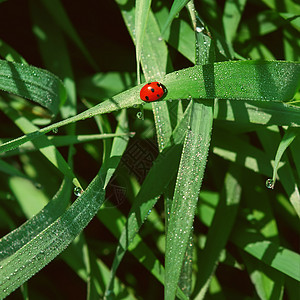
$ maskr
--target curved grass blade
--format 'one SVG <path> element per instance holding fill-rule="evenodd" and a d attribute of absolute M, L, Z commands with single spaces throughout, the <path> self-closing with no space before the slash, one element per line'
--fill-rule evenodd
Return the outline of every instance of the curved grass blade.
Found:
<path fill-rule="evenodd" d="M 48 226 L 55 221 L 58 217 L 62 215 L 68 205 L 72 187 L 70 180 L 64 180 L 60 188 L 50 202 L 35 216 L 16 229 L 0 239 L 0 261 L 10 256 L 21 248 L 41 232 Z"/>
<path fill-rule="evenodd" d="M 297 136 L 299 134 L 299 130 L 297 128 L 289 127 L 285 133 L 278 147 L 275 158 L 273 172 L 272 180 L 273 184 L 272 188 L 274 188 L 277 176 L 277 169 L 278 171 L 280 161 L 285 151 Z M 300 200 L 299 200 L 297 213 L 300 215 Z"/>
<path fill-rule="evenodd" d="M 66 99 L 66 92 L 60 79 L 48 71 L 31 66 L 17 63 L 0 60 L 0 89 L 20 96 L 34 101 L 47 108 L 55 115 L 58 111 L 59 107 Z"/>
<path fill-rule="evenodd" d="M 300 218 L 299 202 L 300 196 L 299 187 L 296 179 L 295 178 L 293 169 L 288 160 L 287 163 L 284 164 L 277 169 L 278 176 L 281 183 L 288 196 L 290 201 L 294 208 L 296 213 Z M 274 157 L 274 149 L 277 149 L 280 142 L 281 137 L 280 137 L 279 133 L 267 131 L 261 128 L 257 133 L 263 146 L 269 157 Z M 267 180 L 266 184 L 267 188 L 272 186 L 272 181 Z M 267 176 L 269 176 L 270 172 Z"/>
<path fill-rule="evenodd" d="M 185 99 L 197 98 L 204 99 L 217 99 L 263 101 L 286 101 L 292 98 L 297 90 L 300 82 L 300 64 L 277 61 L 272 62 L 256 61 L 237 61 L 235 62 L 224 62 L 200 66 L 196 66 L 171 73 L 165 76 L 162 82 L 167 88 L 168 92 L 164 100 Z M 6 151 L 13 149 L 26 142 L 44 134 L 52 130 L 71 123 L 89 118 L 99 114 L 107 113 L 125 108 L 131 107 L 137 104 L 141 104 L 139 97 L 139 92 L 142 86 L 138 86 L 121 93 L 77 115 L 46 127 L 37 132 L 31 133 L 4 144 L 0 145 L 0 153 Z M 177 82 L 181 82 L 180 86 Z"/>
<path fill-rule="evenodd" d="M 271 299 L 276 299 L 280 300 L 283 299 L 285 275 L 267 266 L 256 259 L 250 255 L 242 251 L 240 251 L 241 256 L 244 262 L 253 284 L 260 299 L 264 300 Z"/>
<path fill-rule="evenodd" d="M 32 276 L 63 251 L 91 220 L 105 200 L 105 188 L 116 168 L 127 145 L 128 139 L 122 138 L 115 138 L 111 153 L 111 157 L 104 162 L 98 174 L 90 184 L 86 190 L 72 205 L 66 212 L 55 221 L 47 226 L 41 233 L 34 237 L 20 249 L 8 257 L 1 261 L 0 267 L 1 271 L 0 276 L 0 298 L 4 298 Z M 124 110 L 121 115 L 119 126 L 117 132 L 125 130 L 126 126 L 126 116 Z"/>

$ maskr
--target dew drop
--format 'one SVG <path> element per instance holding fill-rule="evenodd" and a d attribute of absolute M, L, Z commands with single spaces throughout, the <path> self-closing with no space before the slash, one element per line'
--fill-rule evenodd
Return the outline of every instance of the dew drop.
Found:
<path fill-rule="evenodd" d="M 138 111 L 136 115 L 138 119 L 144 119 L 144 116 L 142 112 L 140 111 L 139 113 Z"/>
<path fill-rule="evenodd" d="M 199 27 L 197 26 L 195 30 L 196 30 L 196 32 L 200 33 L 204 31 L 204 27 Z"/>
<path fill-rule="evenodd" d="M 83 193 L 83 190 L 79 187 L 75 187 L 73 193 L 74 191 L 74 195 L 78 197 L 82 195 L 81 194 Z"/>
<path fill-rule="evenodd" d="M 269 179 L 266 180 L 266 187 L 270 189 L 274 189 L 275 181 L 274 180 L 269 178 Z"/>

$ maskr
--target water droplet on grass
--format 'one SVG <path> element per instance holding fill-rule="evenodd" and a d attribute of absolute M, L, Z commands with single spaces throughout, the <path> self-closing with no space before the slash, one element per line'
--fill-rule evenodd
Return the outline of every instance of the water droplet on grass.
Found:
<path fill-rule="evenodd" d="M 195 30 L 196 32 L 200 33 L 204 31 L 204 27 L 199 27 L 197 26 Z"/>
<path fill-rule="evenodd" d="M 83 193 L 83 190 L 79 187 L 75 187 L 73 193 L 74 191 L 74 195 L 78 197 L 82 195 L 81 194 Z"/>
<path fill-rule="evenodd" d="M 136 115 L 138 119 L 144 119 L 144 116 L 142 112 L 141 111 L 136 114 Z"/>
<path fill-rule="evenodd" d="M 269 178 L 269 179 L 266 180 L 266 187 L 270 189 L 274 189 L 275 181 L 274 180 Z"/>

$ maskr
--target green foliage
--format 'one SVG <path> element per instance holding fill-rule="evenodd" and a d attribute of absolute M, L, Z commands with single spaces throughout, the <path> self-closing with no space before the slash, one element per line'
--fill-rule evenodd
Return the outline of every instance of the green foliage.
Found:
<path fill-rule="evenodd" d="M 0 80 L 0 142 L 0 266 L 0 299 L 17 297 L 18 292 L 25 299 L 72 298 L 103 299 L 294 299 L 299 292 L 300 273 L 299 234 L 300 202 L 299 187 L 300 169 L 299 108 L 300 66 L 299 19 L 300 6 L 293 1 L 245 0 L 210 1 L 145 1 L 139 0 L 91 1 L 87 3 L 40 0 L 21 2 L 22 15 L 15 19 L 16 4 L 12 1 L 1 1 Z M 159 81 L 167 88 L 162 100 L 146 104 L 140 99 L 141 82 Z M 70 277 L 72 284 L 71 289 L 65 280 Z M 54 271 L 50 269 L 53 263 L 57 264 Z"/>

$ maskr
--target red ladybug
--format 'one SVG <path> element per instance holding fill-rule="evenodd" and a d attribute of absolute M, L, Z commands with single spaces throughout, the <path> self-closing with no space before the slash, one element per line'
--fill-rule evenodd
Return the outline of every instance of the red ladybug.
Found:
<path fill-rule="evenodd" d="M 166 88 L 161 83 L 157 82 L 150 82 L 143 86 L 140 92 L 140 97 L 143 101 L 150 102 L 158 100 L 163 97 L 166 92 Z"/>

